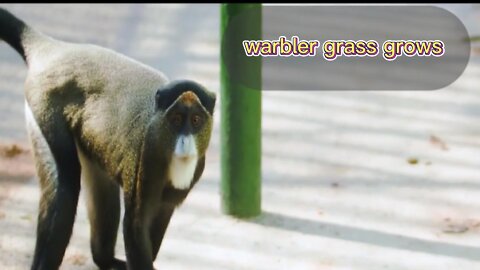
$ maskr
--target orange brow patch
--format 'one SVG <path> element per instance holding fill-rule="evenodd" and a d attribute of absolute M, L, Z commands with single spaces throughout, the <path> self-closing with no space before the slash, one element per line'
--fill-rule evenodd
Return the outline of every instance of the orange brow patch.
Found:
<path fill-rule="evenodd" d="M 186 91 L 188 92 L 184 92 L 180 97 L 180 101 L 184 103 L 185 105 L 190 106 L 194 104 L 194 103 L 198 101 L 198 97 L 191 91 Z"/>

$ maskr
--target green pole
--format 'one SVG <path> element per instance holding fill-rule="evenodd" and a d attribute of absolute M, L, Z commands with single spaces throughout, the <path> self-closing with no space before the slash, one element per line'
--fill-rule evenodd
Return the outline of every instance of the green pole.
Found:
<path fill-rule="evenodd" d="M 222 211 L 227 214 L 242 218 L 252 217 L 261 214 L 261 61 L 260 57 L 256 57 L 250 61 L 244 61 L 235 66 L 235 71 L 249 81 L 248 87 L 230 79 L 224 61 L 224 54 L 244 53 L 239 50 L 235 51 L 230 42 L 225 42 L 225 38 L 232 38 L 232 35 L 223 35 L 229 22 L 237 15 L 244 11 L 249 10 L 249 21 L 234 32 L 235 40 L 244 36 L 248 39 L 261 39 L 261 4 L 221 4 L 221 36 L 222 40 L 221 75 L 221 178 L 222 204 Z"/>

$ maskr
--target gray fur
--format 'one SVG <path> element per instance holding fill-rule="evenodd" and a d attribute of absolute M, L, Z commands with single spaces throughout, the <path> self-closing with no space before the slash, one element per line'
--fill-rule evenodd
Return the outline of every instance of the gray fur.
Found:
<path fill-rule="evenodd" d="M 154 113 L 154 98 L 156 90 L 167 83 L 167 78 L 161 73 L 147 66 L 108 49 L 92 45 L 81 45 L 62 42 L 50 39 L 35 39 L 34 43 L 27 46 L 27 56 L 29 68 L 25 88 L 27 101 L 33 109 L 34 114 L 37 119 L 43 111 L 49 110 L 43 106 L 50 106 L 49 100 L 56 99 L 62 103 L 54 105 L 63 107 L 63 112 L 70 127 L 81 135 L 81 144 L 94 154 L 99 155 L 105 152 L 109 152 L 109 159 L 104 161 L 111 175 L 122 174 L 122 168 L 132 161 L 123 159 L 136 157 L 142 140 L 125 139 L 143 135 L 149 121 Z M 35 42 L 40 44 L 40 49 L 36 49 Z"/>

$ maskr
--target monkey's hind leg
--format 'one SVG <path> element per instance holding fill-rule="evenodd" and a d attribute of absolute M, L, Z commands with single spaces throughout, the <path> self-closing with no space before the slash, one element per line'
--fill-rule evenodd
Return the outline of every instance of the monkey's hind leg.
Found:
<path fill-rule="evenodd" d="M 28 130 L 36 162 L 36 166 L 41 188 L 41 194 L 37 227 L 37 236 L 33 262 L 31 269 L 36 270 L 58 269 L 61 263 L 72 232 L 80 188 L 80 166 L 73 140 L 61 121 L 54 125 L 45 124 L 41 125 L 46 132 L 42 132 L 27 104 L 26 109 Z M 54 124 L 57 121 L 49 121 Z"/>
<path fill-rule="evenodd" d="M 112 180 L 102 171 L 91 162 L 79 151 L 82 168 L 82 179 L 87 192 L 87 196 L 86 200 L 90 225 L 91 248 L 93 259 L 99 268 L 103 270 L 122 270 L 126 269 L 126 262 L 114 258 L 115 247 L 120 218 L 120 189 L 117 183 Z"/>

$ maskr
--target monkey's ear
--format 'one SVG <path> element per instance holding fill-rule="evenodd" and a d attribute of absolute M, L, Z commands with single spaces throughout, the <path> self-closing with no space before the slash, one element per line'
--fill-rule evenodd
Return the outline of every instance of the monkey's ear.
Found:
<path fill-rule="evenodd" d="M 157 90 L 155 98 L 156 108 L 158 110 L 165 111 L 175 100 L 177 96 L 176 96 L 170 88 L 165 87 L 158 90 Z"/>
<path fill-rule="evenodd" d="M 216 94 L 207 90 L 206 91 L 203 98 L 199 96 L 199 98 L 202 104 L 205 108 L 210 114 L 211 115 L 213 115 L 213 113 L 216 101 Z"/>
<path fill-rule="evenodd" d="M 216 94 L 209 91 L 201 85 L 195 82 L 187 80 L 177 80 L 169 83 L 157 91 L 155 99 L 157 108 L 161 110 L 166 110 L 169 106 L 173 104 L 178 97 L 185 92 L 190 91 L 194 92 L 197 96 L 201 103 L 212 116 L 216 101 Z"/>

